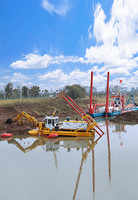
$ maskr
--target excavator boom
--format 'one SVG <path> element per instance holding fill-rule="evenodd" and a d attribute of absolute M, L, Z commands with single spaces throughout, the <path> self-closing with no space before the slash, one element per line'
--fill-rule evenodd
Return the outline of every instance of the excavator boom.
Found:
<path fill-rule="evenodd" d="M 24 111 L 18 115 L 14 118 L 13 119 L 9 118 L 6 120 L 7 125 L 9 123 L 13 123 L 17 121 L 22 117 L 24 117 L 31 122 L 32 122 L 32 124 L 36 127 L 40 126 L 39 125 L 39 122 L 33 117 L 28 114 Z"/>

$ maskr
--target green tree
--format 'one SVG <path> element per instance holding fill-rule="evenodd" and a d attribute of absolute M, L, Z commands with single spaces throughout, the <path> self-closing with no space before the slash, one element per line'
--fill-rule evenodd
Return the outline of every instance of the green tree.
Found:
<path fill-rule="evenodd" d="M 3 92 L 2 94 L 0 91 L 0 98 L 4 98 Z"/>
<path fill-rule="evenodd" d="M 69 96 L 74 99 L 79 98 L 85 98 L 86 96 L 86 91 L 85 87 L 83 87 L 77 84 L 70 86 L 69 85 L 65 86 L 64 90 L 67 94 Z"/>
<path fill-rule="evenodd" d="M 4 92 L 2 88 L 1 87 L 0 94 L 0 98 L 4 98 Z"/>
<path fill-rule="evenodd" d="M 45 97 L 47 97 L 49 92 L 48 91 L 46 88 L 44 93 L 45 95 Z"/>
<path fill-rule="evenodd" d="M 4 89 L 5 93 L 5 97 L 7 97 L 8 98 L 12 96 L 13 84 L 14 83 L 9 82 L 5 87 Z"/>
<path fill-rule="evenodd" d="M 18 91 L 15 87 L 15 89 L 13 89 L 14 96 L 17 97 L 18 95 Z"/>
<path fill-rule="evenodd" d="M 29 91 L 28 87 L 24 86 L 22 88 L 22 96 L 24 97 L 28 97 L 28 91 Z"/>
<path fill-rule="evenodd" d="M 31 97 L 37 97 L 38 96 L 40 91 L 39 86 L 34 86 L 30 88 L 29 93 Z"/>
<path fill-rule="evenodd" d="M 17 96 L 21 98 L 22 98 L 22 92 L 21 94 L 22 90 L 21 92 L 21 87 L 18 83 L 17 88 Z"/>

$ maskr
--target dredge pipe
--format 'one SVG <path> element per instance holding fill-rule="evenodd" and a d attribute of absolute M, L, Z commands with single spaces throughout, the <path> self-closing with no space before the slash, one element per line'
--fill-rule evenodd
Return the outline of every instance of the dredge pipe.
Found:
<path fill-rule="evenodd" d="M 108 112 L 108 108 L 109 94 L 109 71 L 107 74 L 107 90 L 106 101 L 106 105 L 105 112 L 107 113 Z"/>
<path fill-rule="evenodd" d="M 91 115 L 92 111 L 92 101 L 93 87 L 93 70 L 91 73 L 91 81 L 90 94 L 90 105 L 89 112 Z"/>

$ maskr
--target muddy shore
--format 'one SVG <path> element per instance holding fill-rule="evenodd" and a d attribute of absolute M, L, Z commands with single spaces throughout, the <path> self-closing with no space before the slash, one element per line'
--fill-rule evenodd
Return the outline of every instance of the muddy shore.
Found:
<path fill-rule="evenodd" d="M 138 111 L 131 111 L 133 112 L 128 112 L 117 115 L 115 118 L 110 120 L 111 122 L 122 123 L 122 122 L 128 124 L 126 123 L 131 124 L 129 123 L 134 124 L 138 124 Z"/>

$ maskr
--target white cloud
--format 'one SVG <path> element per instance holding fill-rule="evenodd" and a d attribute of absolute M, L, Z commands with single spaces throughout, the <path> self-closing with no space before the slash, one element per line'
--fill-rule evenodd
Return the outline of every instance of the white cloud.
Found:
<path fill-rule="evenodd" d="M 91 70 L 93 70 L 96 74 L 95 78 L 94 76 L 94 81 L 95 87 L 101 88 L 105 88 L 105 84 L 106 78 L 102 76 L 104 75 L 99 75 L 97 71 L 98 70 L 96 66 L 95 67 L 89 70 L 85 71 L 81 71 L 78 69 L 73 70 L 68 73 L 63 72 L 63 70 L 59 69 L 55 70 L 51 72 L 46 73 L 43 75 L 38 76 L 40 82 L 41 81 L 46 82 L 48 88 L 49 87 L 52 85 L 54 86 L 58 85 L 58 87 L 63 87 L 67 85 L 79 84 L 83 86 L 89 86 L 90 84 Z M 102 84 L 102 87 L 101 86 Z"/>
<path fill-rule="evenodd" d="M 33 82 L 29 82 L 27 83 L 23 81 L 24 82 L 21 82 L 23 86 L 25 86 L 29 87 L 35 84 L 31 83 Z"/>
<path fill-rule="evenodd" d="M 33 54 L 38 54 L 38 51 L 36 47 L 33 49 Z"/>
<path fill-rule="evenodd" d="M 127 76 L 121 79 L 123 79 L 123 84 L 125 84 L 127 88 L 132 85 L 135 86 L 135 81 L 138 85 L 138 80 L 134 81 L 138 76 L 138 71 L 134 72 L 138 66 L 138 57 L 134 56 L 138 53 L 138 4 L 137 0 L 114 0 L 111 10 L 111 16 L 108 20 L 100 3 L 97 4 L 94 15 L 94 24 L 89 26 L 88 31 L 88 35 L 89 39 L 95 37 L 96 41 L 96 45 L 86 49 L 85 57 L 73 56 L 66 56 L 62 55 L 53 57 L 45 53 L 43 56 L 36 54 L 38 50 L 34 50 L 32 54 L 25 55 L 23 59 L 12 63 L 10 66 L 15 69 L 40 69 L 48 67 L 50 64 L 59 65 L 63 63 L 75 63 L 79 62 L 83 64 L 93 64 L 91 70 L 93 70 L 95 74 L 94 79 L 94 86 L 100 89 L 104 89 L 106 86 L 106 74 L 109 69 L 111 76 Z M 61 69 L 57 69 L 52 72 L 44 73 L 46 74 L 39 75 L 39 81 L 45 81 L 51 85 L 57 85 L 61 87 L 72 84 L 80 84 L 84 86 L 89 85 L 90 77 L 90 70 L 84 71 L 77 69 L 72 70 L 68 73 L 63 72 Z M 65 7 L 52 5 L 47 0 L 43 0 L 43 5 L 47 11 L 51 13 L 55 12 L 60 15 L 64 15 L 68 10 L 63 12 L 64 9 L 58 9 Z M 84 44 L 83 34 L 79 42 L 79 43 Z M 118 78 L 111 82 L 116 86 Z M 131 78 L 127 77 L 132 76 Z"/>
<path fill-rule="evenodd" d="M 52 63 L 57 63 L 58 64 L 70 62 L 75 63 L 77 62 L 86 63 L 86 59 L 85 61 L 84 58 L 76 56 L 67 56 L 59 55 L 61 56 L 57 56 L 54 58 L 53 59 L 51 62 Z"/>
<path fill-rule="evenodd" d="M 138 4 L 137 0 L 130 1 L 128 0 L 114 0 L 111 11 L 111 18 L 105 22 L 106 16 L 104 12 L 100 3 L 97 4 L 96 9 L 94 15 L 94 22 L 93 35 L 97 41 L 97 45 L 86 49 L 86 53 L 85 57 L 87 58 L 89 63 L 99 63 L 105 63 L 104 70 L 109 70 L 112 68 L 118 69 L 118 73 L 122 74 L 122 69 L 124 69 L 124 73 L 128 75 L 131 68 L 133 69 L 138 66 L 137 61 L 133 55 L 138 53 L 138 12 L 137 13 L 138 8 Z M 115 71 L 115 69 L 111 71 Z"/>
<path fill-rule="evenodd" d="M 22 83 L 27 80 L 30 79 L 29 77 L 23 74 L 19 73 L 14 73 L 12 77 L 10 77 L 12 83 L 13 82 L 17 82 Z"/>
<path fill-rule="evenodd" d="M 92 29 L 91 24 L 88 29 L 88 38 L 91 39 L 92 38 L 92 34 L 91 29 Z"/>
<path fill-rule="evenodd" d="M 35 54 L 29 53 L 31 54 L 26 55 L 24 59 L 25 60 L 17 60 L 17 61 L 12 63 L 10 66 L 11 67 L 15 69 L 25 69 L 32 68 L 30 69 L 46 68 L 50 62 L 53 58 L 50 56 L 46 54 L 43 55 L 45 56 L 37 55 L 39 54 Z"/>
<path fill-rule="evenodd" d="M 81 34 L 81 39 L 77 42 L 80 43 L 82 46 L 84 43 L 83 34 L 82 36 Z"/>
<path fill-rule="evenodd" d="M 136 88 L 137 84 L 138 86 L 138 81 L 137 77 L 133 76 L 129 77 L 121 77 L 122 83 L 120 83 L 120 78 L 119 77 L 114 79 L 111 81 L 110 80 L 110 85 L 115 85 L 113 86 L 117 85 L 120 85 L 121 87 L 125 87 L 129 90 L 131 90 L 132 87 Z"/>
<path fill-rule="evenodd" d="M 76 56 L 63 56 L 63 55 L 52 57 L 47 54 L 44 54 L 43 56 L 36 54 L 30 53 L 32 54 L 24 55 L 26 57 L 22 60 L 18 60 L 12 63 L 10 66 L 11 67 L 15 69 L 40 69 L 48 67 L 48 65 L 53 64 L 58 64 L 70 62 L 74 63 L 79 62 L 83 63 L 87 63 L 87 62 L 84 58 Z"/>
<path fill-rule="evenodd" d="M 2 78 L 9 79 L 10 77 L 10 76 L 6 76 Z"/>
<path fill-rule="evenodd" d="M 57 6 L 53 4 L 49 3 L 49 1 L 47 0 L 43 0 L 42 5 L 42 7 L 50 13 L 50 14 L 55 13 L 61 16 L 66 15 L 66 14 L 69 10 L 69 5 L 66 3 L 69 1 L 65 0 L 57 1 L 59 4 Z"/>

